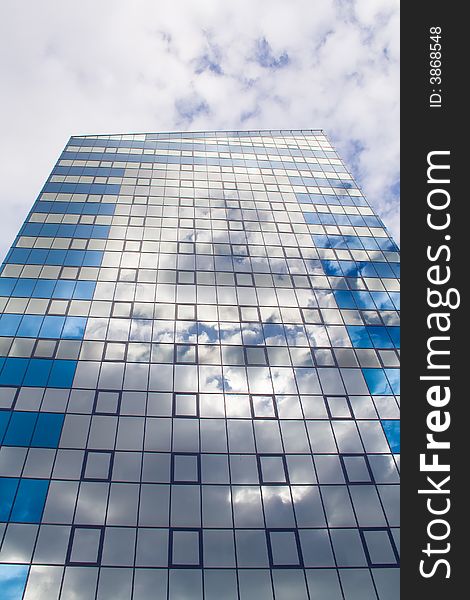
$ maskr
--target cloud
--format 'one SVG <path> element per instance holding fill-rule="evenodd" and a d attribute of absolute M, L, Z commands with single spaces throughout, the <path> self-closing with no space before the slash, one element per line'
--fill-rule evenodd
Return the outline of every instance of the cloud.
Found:
<path fill-rule="evenodd" d="M 187 123 L 191 123 L 195 118 L 202 114 L 206 115 L 211 111 L 208 104 L 203 97 L 193 94 L 191 94 L 185 97 L 179 98 L 174 102 L 180 119 L 178 119 L 177 123 L 183 125 Z"/>
<path fill-rule="evenodd" d="M 299 128 L 323 128 L 338 149 L 371 202 L 398 239 L 399 119 L 399 0 L 322 1 L 300 0 L 293 4 L 280 0 L 172 1 L 82 0 L 80 4 L 49 0 L 26 4 L 10 0 L 3 0 L 0 27 L 2 96 L 0 162 L 2 169 L 2 221 L 0 254 L 7 250 L 70 135 L 105 133 L 216 129 Z"/>
<path fill-rule="evenodd" d="M 222 75 L 223 73 L 222 68 L 220 62 L 221 52 L 219 48 L 210 42 L 209 38 L 207 41 L 207 48 L 204 54 L 199 57 L 195 59 L 195 73 L 198 75 L 207 70 L 215 74 Z"/>
<path fill-rule="evenodd" d="M 256 47 L 254 55 L 256 61 L 262 67 L 270 69 L 279 69 L 285 67 L 289 62 L 289 56 L 285 51 L 277 57 L 273 53 L 272 49 L 268 41 L 264 37 L 256 41 Z"/>

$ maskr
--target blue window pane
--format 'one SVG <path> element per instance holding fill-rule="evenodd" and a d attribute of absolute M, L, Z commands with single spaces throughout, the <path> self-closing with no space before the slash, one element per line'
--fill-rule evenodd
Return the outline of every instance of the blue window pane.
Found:
<path fill-rule="evenodd" d="M 17 280 L 12 278 L 0 278 L 0 296 L 9 296 L 11 293 L 16 284 Z"/>
<path fill-rule="evenodd" d="M 347 226 L 353 224 L 360 224 L 358 223 L 352 223 L 352 218 L 351 220 L 352 215 L 334 215 L 336 224 L 341 225 L 345 225 Z"/>
<path fill-rule="evenodd" d="M 101 215 L 105 215 L 110 216 L 114 215 L 116 209 L 116 205 L 114 204 L 109 203 L 107 204 L 100 204 L 99 207 L 99 214 Z M 122 177 L 124 174 L 124 169 L 122 169 Z"/>
<path fill-rule="evenodd" d="M 76 237 L 85 238 L 90 238 L 93 230 L 93 226 L 91 225 L 79 224 L 76 228 L 75 235 Z"/>
<path fill-rule="evenodd" d="M 76 225 L 68 224 L 61 224 L 60 223 L 59 228 L 57 235 L 59 237 L 75 237 L 76 233 Z"/>
<path fill-rule="evenodd" d="M 362 243 L 363 245 L 366 250 L 377 250 L 379 247 L 377 243 L 376 238 L 368 237 L 360 237 L 358 238 Z M 381 248 L 384 249 L 386 248 Z"/>
<path fill-rule="evenodd" d="M 379 227 L 381 226 L 381 222 L 380 221 L 377 217 L 371 216 L 364 216 L 364 220 L 366 225 L 370 227 Z"/>
<path fill-rule="evenodd" d="M 377 238 L 377 243 L 380 248 L 380 249 L 388 251 L 393 251 L 397 252 L 399 250 L 397 245 L 389 238 Z"/>
<path fill-rule="evenodd" d="M 99 211 L 99 204 L 81 203 L 81 210 L 82 214 L 96 215 Z M 104 172 L 101 173 L 104 175 Z"/>
<path fill-rule="evenodd" d="M 87 320 L 85 317 L 75 317 L 71 316 L 66 318 L 64 326 L 62 333 L 62 337 L 66 339 L 83 339 L 85 329 Z"/>
<path fill-rule="evenodd" d="M 335 290 L 334 295 L 339 308 L 356 308 L 356 305 L 354 301 L 353 296 L 350 291 L 342 290 Z"/>
<path fill-rule="evenodd" d="M 37 265 L 46 264 L 58 264 L 53 262 L 49 262 L 55 255 L 53 250 L 49 251 L 41 249 L 32 249 L 29 256 L 25 262 L 28 264 L 39 264 Z"/>
<path fill-rule="evenodd" d="M 0 564 L 0 587 L 2 600 L 21 600 L 24 592 L 29 567 L 26 565 L 4 564 Z"/>
<path fill-rule="evenodd" d="M 51 387 L 62 388 L 70 388 L 72 385 L 74 375 L 76 369 L 77 361 L 69 360 L 55 360 L 51 372 L 48 385 Z"/>
<path fill-rule="evenodd" d="M 43 324 L 40 331 L 40 336 L 48 338 L 60 338 L 63 326 L 65 321 L 65 317 L 47 315 L 44 319 Z"/>
<path fill-rule="evenodd" d="M 14 314 L 3 314 L 0 320 L 0 336 L 12 336 L 16 335 L 22 316 Z"/>
<path fill-rule="evenodd" d="M 385 292 L 370 292 L 371 296 L 378 310 L 394 310 L 394 306 L 391 300 L 389 295 Z"/>
<path fill-rule="evenodd" d="M 345 236 L 346 244 L 349 249 L 361 249 L 362 251 L 363 246 L 361 243 L 359 238 L 354 236 Z"/>
<path fill-rule="evenodd" d="M 330 241 L 330 246 L 328 247 L 335 248 L 347 248 L 347 245 L 345 240 L 342 236 L 332 235 L 328 236 Z"/>
<path fill-rule="evenodd" d="M 328 236 L 322 235 L 312 235 L 312 238 L 316 247 L 319 248 L 330 248 L 331 246 L 330 240 L 329 240 Z"/>
<path fill-rule="evenodd" d="M 24 375 L 29 362 L 28 359 L 22 358 L 6 358 L 0 377 L 0 384 L 7 386 L 20 386 L 23 380 Z"/>
<path fill-rule="evenodd" d="M 353 347 L 358 348 L 372 348 L 373 346 L 367 331 L 367 328 L 362 326 L 348 326 L 347 328 Z"/>
<path fill-rule="evenodd" d="M 13 503 L 18 485 L 19 479 L 17 478 L 8 478 L 0 477 L 0 521 L 4 522 L 8 521 L 10 513 Z"/>
<path fill-rule="evenodd" d="M 75 281 L 58 281 L 54 290 L 53 295 L 54 298 L 68 299 L 72 298 L 75 285 Z"/>
<path fill-rule="evenodd" d="M 400 327 L 388 327 L 388 332 L 390 336 L 395 347 L 396 348 L 400 348 Z"/>
<path fill-rule="evenodd" d="M 20 337 L 37 337 L 43 320 L 43 316 L 33 315 L 24 315 L 21 322 L 16 335 Z"/>
<path fill-rule="evenodd" d="M 39 280 L 36 285 L 34 291 L 32 295 L 36 298 L 51 298 L 53 293 L 54 288 L 56 284 L 56 280 Z"/>
<path fill-rule="evenodd" d="M 64 415 L 53 413 L 40 413 L 36 425 L 31 445 L 35 447 L 40 447 L 57 448 L 59 440 L 64 419 Z"/>
<path fill-rule="evenodd" d="M 24 386 L 39 387 L 46 387 L 50 371 L 52 367 L 53 361 L 44 359 L 42 360 L 31 360 L 27 370 L 25 376 L 23 383 Z"/>
<path fill-rule="evenodd" d="M 391 449 L 392 453 L 400 453 L 400 420 L 384 420 L 381 421 L 386 437 Z"/>
<path fill-rule="evenodd" d="M 4 445 L 17 446 L 28 446 L 31 440 L 38 413 L 32 412 L 13 412 L 7 430 L 3 443 Z"/>
<path fill-rule="evenodd" d="M 375 269 L 376 267 L 377 272 L 380 277 L 391 277 L 393 278 L 395 276 L 393 271 L 391 267 L 388 263 L 374 263 Z"/>
<path fill-rule="evenodd" d="M 363 309 L 376 309 L 375 305 L 369 292 L 360 291 L 352 292 L 356 302 L 358 308 Z"/>
<path fill-rule="evenodd" d="M 48 480 L 22 479 L 19 484 L 18 490 L 11 514 L 11 521 L 23 523 L 37 523 L 40 521 L 47 493 L 49 482 Z"/>
<path fill-rule="evenodd" d="M 364 219 L 359 215 L 348 215 L 351 222 L 351 225 L 356 226 L 363 226 L 364 224 Z"/>
<path fill-rule="evenodd" d="M 43 236 L 51 237 L 55 237 L 60 229 L 60 225 L 58 224 L 44 224 L 41 229 L 40 235 Z"/>
<path fill-rule="evenodd" d="M 41 224 L 37 223 L 28 223 L 24 225 L 20 231 L 21 236 L 22 235 L 31 236 L 38 236 L 41 229 Z"/>
<path fill-rule="evenodd" d="M 323 268 L 325 274 L 331 276 L 341 276 L 342 272 L 340 264 L 338 261 L 328 261 L 324 260 L 326 261 L 321 261 Z"/>
<path fill-rule="evenodd" d="M 375 348 L 392 348 L 393 344 L 387 332 L 387 328 L 378 326 L 370 326 L 366 328 L 369 335 Z"/>
<path fill-rule="evenodd" d="M 303 215 L 305 220 L 307 224 L 318 224 L 320 221 L 319 216 L 317 213 L 313 212 L 304 212 Z"/>
<path fill-rule="evenodd" d="M 12 263 L 21 264 L 25 264 L 28 258 L 30 253 L 30 249 L 14 248 L 8 254 L 5 262 Z"/>
<path fill-rule="evenodd" d="M 85 255 L 85 251 L 79 250 L 68 250 L 62 264 L 69 266 L 81 266 L 83 263 L 83 259 Z"/>
<path fill-rule="evenodd" d="M 338 274 L 343 275 L 347 277 L 356 277 L 360 275 L 360 263 L 356 263 L 352 261 L 340 261 L 339 263 L 341 270 Z"/>
<path fill-rule="evenodd" d="M 396 310 L 400 310 L 400 294 L 397 292 L 390 292 L 389 295 L 392 302 Z"/>
<path fill-rule="evenodd" d="M 362 369 L 369 390 L 372 395 L 392 395 L 392 391 L 389 384 L 384 372 L 382 369 L 368 368 L 366 369 Z"/>
<path fill-rule="evenodd" d="M 372 263 L 364 263 L 364 264 L 361 268 L 361 273 L 363 277 L 377 277 L 377 273 Z"/>
<path fill-rule="evenodd" d="M 316 216 L 316 220 L 311 223 L 316 223 L 320 222 L 322 224 L 330 225 L 334 225 L 335 223 L 335 215 L 328 213 L 309 213 Z"/>
<path fill-rule="evenodd" d="M 13 296 L 24 297 L 29 297 L 33 290 L 37 280 L 33 279 L 20 279 L 16 285 L 14 290 L 12 294 Z"/>
<path fill-rule="evenodd" d="M 87 251 L 84 259 L 83 264 L 85 266 L 100 266 L 102 261 L 103 256 L 103 252 L 101 251 Z"/>
<path fill-rule="evenodd" d="M 85 300 L 92 299 L 95 288 L 95 282 L 91 281 L 78 281 L 76 284 L 75 290 L 73 294 L 73 299 L 80 299 Z"/>
<path fill-rule="evenodd" d="M 11 412 L 2 410 L 1 412 L 0 410 L 0 444 L 2 443 L 3 437 L 7 428 L 8 423 L 10 418 Z"/>
<path fill-rule="evenodd" d="M 398 368 L 390 369 L 385 369 L 385 373 L 392 389 L 394 395 L 400 395 L 400 371 Z"/>

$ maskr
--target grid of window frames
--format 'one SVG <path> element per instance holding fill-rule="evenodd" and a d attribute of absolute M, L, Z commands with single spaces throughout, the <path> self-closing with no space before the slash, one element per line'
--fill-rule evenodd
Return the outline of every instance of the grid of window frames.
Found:
<path fill-rule="evenodd" d="M 394 600 L 398 599 L 399 335 L 398 318 L 399 260 L 397 247 L 321 130 L 153 134 L 71 137 L 2 265 L 0 284 L 0 587 L 9 599 L 236 600 Z"/>

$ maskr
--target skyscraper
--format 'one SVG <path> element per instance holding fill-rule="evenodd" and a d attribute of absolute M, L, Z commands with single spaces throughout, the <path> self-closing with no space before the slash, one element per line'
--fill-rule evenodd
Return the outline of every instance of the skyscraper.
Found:
<path fill-rule="evenodd" d="M 1 267 L 0 286 L 0 590 L 1 599 L 194 600 L 394 600 L 398 598 L 398 250 L 322 130 L 173 133 L 71 137 Z"/>

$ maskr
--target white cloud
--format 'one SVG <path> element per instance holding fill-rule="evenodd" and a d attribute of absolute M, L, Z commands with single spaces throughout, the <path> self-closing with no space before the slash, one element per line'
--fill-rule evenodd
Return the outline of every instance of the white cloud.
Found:
<path fill-rule="evenodd" d="M 280 0 L 203 0 L 155 1 L 151 0 L 82 0 L 79 4 L 54 0 L 24 3 L 3 0 L 0 27 L 2 97 L 0 158 L 2 183 L 1 197 L 2 219 L 0 254 L 5 253 L 69 136 L 90 133 L 157 131 L 189 129 L 323 128 L 337 146 L 370 200 L 395 236 L 399 238 L 397 185 L 399 174 L 398 94 L 399 56 L 398 0 L 359 0 L 355 2 L 299 0 L 293 4 Z"/>

